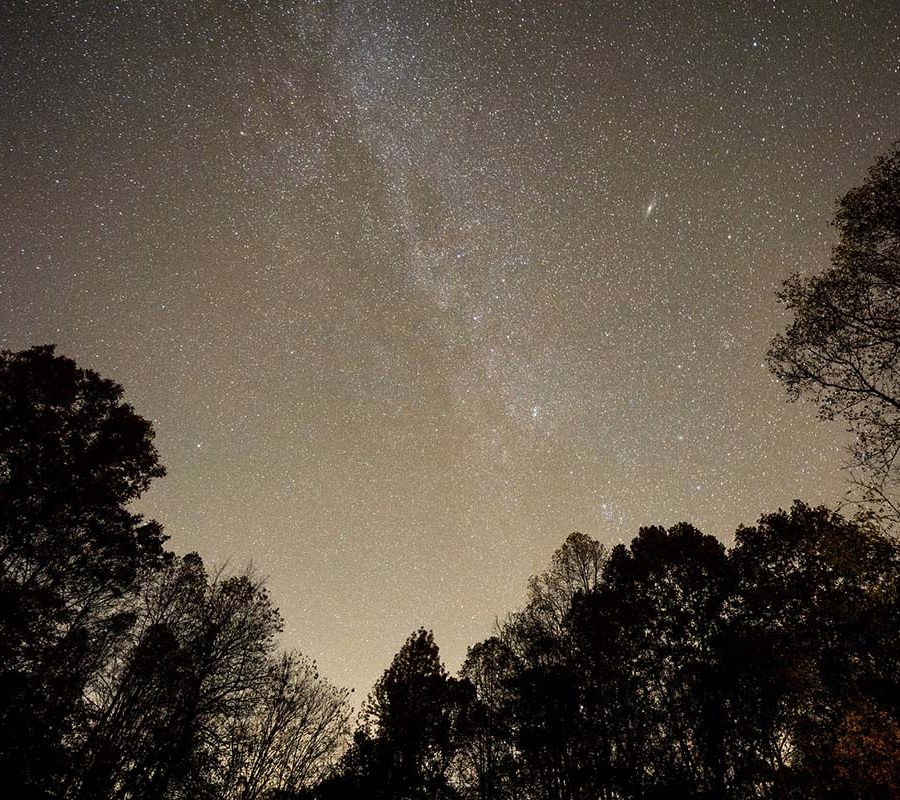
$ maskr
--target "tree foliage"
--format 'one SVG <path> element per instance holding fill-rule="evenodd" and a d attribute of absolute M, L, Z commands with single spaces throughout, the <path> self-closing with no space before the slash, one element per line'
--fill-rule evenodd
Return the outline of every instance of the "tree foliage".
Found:
<path fill-rule="evenodd" d="M 530 581 L 526 608 L 511 615 L 492 637 L 471 647 L 459 675 L 465 690 L 455 702 L 429 634 L 420 632 L 409 639 L 374 691 L 361 729 L 343 765 L 341 778 L 315 792 L 315 797 L 457 797 L 475 800 L 637 800 L 641 798 L 701 798 L 707 800 L 883 798 L 896 796 L 900 684 L 900 546 L 878 529 L 799 502 L 792 509 L 762 516 L 756 526 L 738 529 L 732 549 L 689 525 L 643 528 L 629 546 L 619 545 L 609 553 L 583 534 L 572 535 L 555 554 L 548 570 Z M 401 764 L 424 764 L 422 753 L 440 753 L 437 782 Z"/>
<path fill-rule="evenodd" d="M 809 278 L 795 275 L 787 281 L 779 297 L 795 317 L 785 333 L 774 338 L 769 354 L 769 365 L 794 398 L 805 396 L 817 402 L 822 418 L 844 420 L 854 436 L 851 455 L 867 500 L 874 502 L 895 521 L 900 521 L 896 494 L 900 481 L 900 270 L 900 142 L 873 166 L 866 181 L 840 199 L 834 223 L 839 234 L 830 269 Z"/>
<path fill-rule="evenodd" d="M 122 387 L 55 354 L 52 347 L 37 347 L 17 353 L 0 352 L 0 772 L 26 796 L 44 797 L 67 767 L 65 742 L 82 714 L 84 692 L 129 625 L 129 615 L 120 603 L 134 588 L 143 572 L 163 565 L 163 537 L 160 526 L 129 511 L 127 505 L 147 488 L 151 480 L 164 474 L 153 444 L 152 426 L 122 401 Z"/>
<path fill-rule="evenodd" d="M 441 662 L 438 648 L 430 631 L 421 629 L 410 635 L 372 691 L 363 709 L 362 722 L 346 758 L 343 780 L 330 792 L 340 797 L 365 796 L 375 798 L 414 798 L 424 800 L 440 800 L 457 796 L 450 783 L 450 770 L 457 750 L 461 715 L 470 698 L 469 685 L 450 676 Z"/>
<path fill-rule="evenodd" d="M 209 573 L 196 553 L 179 559 L 164 551 L 162 527 L 130 511 L 128 506 L 164 471 L 153 446 L 153 427 L 122 400 L 123 388 L 43 346 L 21 352 L 0 354 L 0 768 L 4 789 L 12 797 L 81 800 L 204 798 L 255 800 L 277 793 L 295 793 L 320 781 L 332 768 L 346 742 L 349 708 L 346 695 L 320 679 L 313 664 L 299 655 L 278 655 L 275 642 L 282 624 L 262 582 L 251 574 Z"/>

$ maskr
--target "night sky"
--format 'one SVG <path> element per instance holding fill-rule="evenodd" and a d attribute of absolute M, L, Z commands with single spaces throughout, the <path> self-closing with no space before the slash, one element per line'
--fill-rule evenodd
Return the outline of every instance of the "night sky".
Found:
<path fill-rule="evenodd" d="M 124 384 L 128 400 L 153 423 L 167 471 L 139 506 L 164 524 L 176 552 L 199 551 L 209 563 L 256 564 L 286 620 L 284 642 L 317 659 L 325 676 L 365 694 L 413 628 L 431 627 L 450 667 L 524 598 L 526 581 L 573 529 L 612 544 L 630 540 L 640 525 L 688 520 L 728 542 L 736 526 L 798 498 L 814 503 L 838 500 L 845 488 L 841 426 L 818 421 L 812 404 L 790 404 L 764 364 L 768 342 L 787 322 L 773 293 L 789 274 L 818 271 L 828 264 L 834 203 L 900 135 L 900 10 L 895 2 L 529 2 L 10 2 L 0 9 L 0 346 L 9 350 L 53 341 L 60 352 Z"/>

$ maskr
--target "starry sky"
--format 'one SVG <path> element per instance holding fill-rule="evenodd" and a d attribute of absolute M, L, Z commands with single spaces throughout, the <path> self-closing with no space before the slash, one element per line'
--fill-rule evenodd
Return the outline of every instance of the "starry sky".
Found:
<path fill-rule="evenodd" d="M 688 520 L 728 541 L 737 525 L 799 498 L 815 503 L 838 500 L 845 488 L 841 427 L 817 420 L 812 404 L 790 404 L 764 365 L 768 342 L 788 320 L 773 294 L 787 275 L 826 267 L 835 232 L 829 226 L 836 198 L 863 180 L 867 168 L 900 134 L 900 12 L 893 0 L 789 2 L 642 1 L 614 2 L 279 2 L 12 2 L 0 8 L 0 346 L 10 350 L 50 341 L 79 362 L 121 382 L 137 411 L 155 422 L 158 448 L 169 471 L 139 504 L 164 524 L 176 552 L 199 551 L 210 563 L 256 564 L 285 618 L 284 643 L 317 659 L 325 676 L 364 695 L 414 627 L 432 627 L 450 668 L 524 597 L 526 581 L 573 529 L 611 544 L 630 540 L 640 525 Z"/>

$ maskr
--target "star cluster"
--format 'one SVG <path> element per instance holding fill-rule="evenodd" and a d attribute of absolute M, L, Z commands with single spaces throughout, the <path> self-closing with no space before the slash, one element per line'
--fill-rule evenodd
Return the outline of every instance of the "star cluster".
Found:
<path fill-rule="evenodd" d="M 900 132 L 900 17 L 889 2 L 530 2 L 23 2 L 0 10 L 0 208 L 0 345 L 13 350 L 43 341 L 123 384 L 137 411 L 154 421 L 168 475 L 147 494 L 141 508 L 164 522 L 175 549 L 239 565 L 251 559 L 267 576 L 286 621 L 286 641 L 318 659 L 327 676 L 365 692 L 412 629 L 431 626 L 451 665 L 521 598 L 525 582 L 572 529 L 615 544 L 646 524 L 688 520 L 727 540 L 736 525 L 793 500 L 835 501 L 843 491 L 842 432 L 802 405 L 789 405 L 763 364 L 768 341 L 786 322 L 773 293 L 790 273 L 816 271 L 829 262 L 832 206 Z"/>

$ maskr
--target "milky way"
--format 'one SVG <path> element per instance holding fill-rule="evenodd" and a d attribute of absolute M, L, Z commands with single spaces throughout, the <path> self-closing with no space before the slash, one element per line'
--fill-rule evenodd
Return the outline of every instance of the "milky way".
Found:
<path fill-rule="evenodd" d="M 198 550 L 210 563 L 253 564 L 266 575 L 286 621 L 285 642 L 315 657 L 328 677 L 366 692 L 411 629 L 431 627 L 451 667 L 523 597 L 525 583 L 572 529 L 611 543 L 630 539 L 640 525 L 688 520 L 728 541 L 736 525 L 796 499 L 835 502 L 845 489 L 841 429 L 816 419 L 814 407 L 788 404 L 763 364 L 768 342 L 787 321 L 773 293 L 791 272 L 814 272 L 828 263 L 834 202 L 900 134 L 900 17 L 892 3 L 650 2 L 596 3 L 148 3 L 10 3 L 0 11 L 0 208 L 0 344 L 9 350 L 54 341 L 63 353 L 123 383 L 136 410 L 154 421 L 168 475 L 147 494 L 140 508 L 164 522 L 176 551 Z"/>

